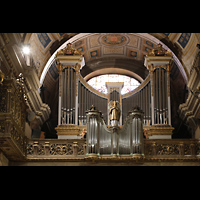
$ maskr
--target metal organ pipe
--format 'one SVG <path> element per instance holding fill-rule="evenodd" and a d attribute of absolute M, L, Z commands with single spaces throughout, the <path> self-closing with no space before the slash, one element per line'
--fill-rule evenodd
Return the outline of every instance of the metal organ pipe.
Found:
<path fill-rule="evenodd" d="M 148 98 L 149 102 L 148 100 L 149 104 L 148 102 L 149 112 L 149 116 L 148 114 L 149 118 L 149 121 L 147 125 L 150 125 L 151 123 L 151 115 L 152 117 L 151 112 L 152 112 L 151 109 L 151 102 L 152 104 L 151 99 L 151 85 L 149 82 L 148 87 Z"/>
<path fill-rule="evenodd" d="M 73 70 L 73 89 L 72 92 L 74 101 L 73 99 L 72 103 L 73 102 L 72 107 L 73 111 L 72 109 L 73 116 L 73 120 L 72 123 L 75 124 L 75 108 L 76 104 L 75 106 L 76 98 L 76 73 L 74 69 Z"/>
<path fill-rule="evenodd" d="M 73 103 L 75 100 L 73 94 L 73 88 L 74 90 L 73 85 L 73 70 L 74 69 L 70 68 L 71 74 L 70 73 L 71 84 L 70 91 L 71 89 L 70 94 L 71 92 L 70 97 L 71 97 L 70 100 L 71 100 L 70 105 L 70 123 L 73 124 Z"/>
<path fill-rule="evenodd" d="M 155 120 L 156 124 L 159 124 L 159 106 L 158 108 L 159 104 L 159 100 L 158 85 L 159 83 L 158 82 L 159 78 L 158 80 L 159 77 L 158 73 L 159 75 L 158 70 L 156 70 L 155 74 L 156 72 L 156 82 L 155 86 L 156 90 L 156 105 L 155 103 L 156 111 L 156 122 Z"/>
<path fill-rule="evenodd" d="M 60 115 L 61 120 L 61 124 L 75 124 L 76 112 L 75 113 L 76 107 L 76 71 L 71 67 L 67 67 L 62 71 L 61 78 L 61 117 Z M 77 108 L 78 110 L 78 105 Z"/>
<path fill-rule="evenodd" d="M 169 100 L 167 92 L 167 74 L 166 70 L 161 67 L 158 67 L 153 73 L 153 79 L 154 85 L 153 83 L 154 91 L 154 112 L 155 124 L 168 124 L 169 122 L 168 111 L 169 113 L 168 108 Z"/>
<path fill-rule="evenodd" d="M 66 103 L 67 99 L 66 101 L 67 93 L 67 69 L 65 69 L 64 85 L 64 121 L 66 125 L 67 121 L 67 103 L 66 105 L 67 101 Z"/>
<path fill-rule="evenodd" d="M 82 99 L 81 103 L 82 101 L 81 106 L 82 106 L 81 109 L 82 107 L 81 111 L 82 109 L 81 116 L 82 123 L 83 125 L 84 111 L 84 97 L 85 91 L 84 93 L 84 88 L 81 84 L 82 91 L 81 89 L 82 92 L 81 95 L 82 96 L 81 101 Z"/>
<path fill-rule="evenodd" d="M 59 119 L 60 121 L 59 125 L 63 124 L 65 122 L 63 121 L 64 115 L 64 104 L 63 106 L 64 98 L 64 73 L 62 70 L 61 75 L 61 116 L 58 116 L 61 118 Z"/>
<path fill-rule="evenodd" d="M 107 118 L 106 112 L 107 114 L 107 99 L 101 97 L 94 93 L 85 87 L 87 86 L 83 85 L 88 83 L 82 83 L 80 79 L 79 81 L 79 92 L 78 96 L 79 112 L 78 114 L 79 118 L 79 125 L 86 125 L 86 118 L 85 111 L 89 109 L 94 104 L 98 106 L 102 112 L 105 118 L 106 116 Z"/>
<path fill-rule="evenodd" d="M 167 123 L 166 122 L 166 114 L 165 116 L 166 108 L 166 101 L 165 94 L 166 96 L 165 83 L 165 70 L 162 70 L 162 92 L 163 106 L 163 124 Z"/>
<path fill-rule="evenodd" d="M 87 115 L 87 155 L 90 154 L 130 154 L 128 155 L 137 154 L 143 154 L 143 127 L 142 129 L 143 123 L 143 113 L 137 106 L 132 110 L 127 118 L 125 123 L 122 129 L 115 129 L 111 128 L 110 130 L 106 127 L 105 123 L 99 112 L 95 107 L 91 107 L 91 109 L 86 111 Z"/>
<path fill-rule="evenodd" d="M 131 107 L 138 106 L 144 111 L 144 125 L 151 125 L 151 86 L 150 82 L 146 82 L 148 83 L 140 90 L 136 93 L 131 96 L 130 96 L 127 98 L 122 99 L 123 113 L 123 124 L 125 120 L 125 118 L 128 114 L 129 111 Z"/>
<path fill-rule="evenodd" d="M 162 79 L 161 74 L 161 70 L 163 69 L 159 68 L 159 86 L 158 84 L 159 90 L 159 123 L 162 124 L 162 97 L 161 86 L 162 88 L 161 81 L 161 77 Z"/>

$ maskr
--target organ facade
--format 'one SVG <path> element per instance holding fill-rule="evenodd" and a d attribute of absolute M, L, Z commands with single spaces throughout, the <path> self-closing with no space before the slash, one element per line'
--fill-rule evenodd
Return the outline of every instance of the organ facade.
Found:
<path fill-rule="evenodd" d="M 125 164 L 134 165 L 152 165 L 156 163 L 177 165 L 192 164 L 199 164 L 200 150 L 200 143 L 198 137 L 199 99 L 199 85 L 198 81 L 199 67 L 199 52 L 195 58 L 191 70 L 191 78 L 183 68 L 187 65 L 182 66 L 176 49 L 170 49 L 152 35 L 124 33 L 112 34 L 82 34 L 73 36 L 57 48 L 49 34 L 40 33 L 35 35 L 42 44 L 42 48 L 47 49 L 51 44 L 51 57 L 41 71 L 38 67 L 42 62 L 38 55 L 38 61 L 30 55 L 21 55 L 19 47 L 8 39 L 9 34 L 1 33 L 1 44 L 3 48 L 0 52 L 0 94 L 0 164 L 7 165 L 52 165 L 56 162 L 67 165 L 121 165 Z M 88 82 L 92 78 L 100 75 L 113 73 L 126 75 L 139 81 L 140 85 L 133 90 L 126 93 L 121 93 L 126 82 L 120 81 L 112 82 L 106 81 L 107 93 L 103 93 L 93 88 Z M 194 34 L 181 34 L 178 42 L 182 48 L 189 48 L 186 44 L 192 37 L 194 41 Z M 13 55 L 17 55 L 17 59 L 11 59 Z M 164 37 L 172 36 L 166 33 Z M 188 131 L 187 135 L 180 134 Z M 32 49 L 36 48 L 33 42 Z M 62 33 L 56 36 L 62 37 Z M 183 85 L 187 83 L 188 88 Z M 16 64 L 20 60 L 20 64 Z"/>

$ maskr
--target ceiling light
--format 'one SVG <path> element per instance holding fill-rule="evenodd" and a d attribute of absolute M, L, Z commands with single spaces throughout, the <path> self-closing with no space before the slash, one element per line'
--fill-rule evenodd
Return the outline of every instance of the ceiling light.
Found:
<path fill-rule="evenodd" d="M 28 46 L 24 46 L 22 49 L 23 53 L 27 55 L 31 54 L 30 53 L 30 48 Z"/>

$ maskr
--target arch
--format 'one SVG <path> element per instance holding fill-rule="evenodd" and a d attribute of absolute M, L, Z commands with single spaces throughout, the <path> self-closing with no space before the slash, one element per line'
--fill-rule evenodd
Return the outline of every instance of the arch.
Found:
<path fill-rule="evenodd" d="M 100 69 L 101 70 L 96 70 L 93 72 L 84 77 L 85 80 L 87 81 L 94 77 L 105 74 L 113 74 L 113 73 L 117 74 L 126 75 L 131 77 L 139 81 L 140 83 L 144 81 L 144 79 L 143 79 L 137 74 L 131 71 L 124 69 L 119 68 L 115 68 L 109 67 L 111 68 L 106 68 L 102 70 Z"/>
<path fill-rule="evenodd" d="M 92 37 L 98 34 L 99 33 L 79 33 L 68 40 L 57 49 L 49 59 L 44 67 L 40 77 L 40 84 L 42 85 L 44 81 L 46 75 L 49 68 L 53 62 L 56 54 L 59 50 L 64 48 L 68 43 L 70 43 L 74 44 L 81 40 L 85 38 Z M 157 44 L 161 43 L 165 49 L 172 51 L 174 58 L 174 60 L 180 71 L 186 83 L 187 83 L 188 79 L 187 75 L 183 66 L 177 57 L 169 47 L 167 46 L 161 41 L 155 37 L 150 34 L 146 33 L 129 33 L 129 35 L 133 35 L 147 40 L 149 44 Z M 95 57 L 93 60 L 91 59 L 93 61 L 97 60 Z M 116 52 L 116 56 L 118 56 L 117 54 Z M 109 59 L 108 55 L 107 58 Z M 143 62 L 142 58 L 141 61 Z M 133 59 L 132 59 L 133 61 L 135 60 Z M 144 76 L 143 79 L 145 78 Z M 143 63 L 142 64 L 143 66 Z"/>

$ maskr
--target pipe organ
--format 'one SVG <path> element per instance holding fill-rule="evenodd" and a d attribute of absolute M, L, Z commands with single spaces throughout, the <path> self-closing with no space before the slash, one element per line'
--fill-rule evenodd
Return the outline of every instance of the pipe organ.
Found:
<path fill-rule="evenodd" d="M 61 73 L 61 91 L 63 95 L 61 95 L 61 114 L 60 118 L 61 124 L 75 124 L 75 103 L 76 93 L 75 95 L 76 89 L 76 72 L 71 66 L 64 68 Z"/>
<path fill-rule="evenodd" d="M 147 132 L 146 137 L 150 139 L 171 139 L 172 132 L 174 128 L 171 125 L 171 111 L 170 88 L 170 74 L 172 67 L 173 62 L 173 58 L 172 53 L 168 50 L 163 49 L 161 44 L 159 44 L 157 49 L 154 49 L 148 53 L 149 54 L 145 57 L 145 61 L 144 65 L 148 68 L 150 76 L 151 92 L 151 118 L 152 122 L 150 127 L 146 129 Z"/>
<path fill-rule="evenodd" d="M 108 129 L 103 119 L 102 118 L 101 113 L 96 107 L 92 106 L 89 110 L 86 111 L 87 115 L 87 145 L 86 154 L 87 156 L 108 155 L 136 155 L 134 154 L 142 155 L 144 154 L 143 139 L 143 112 L 136 106 L 130 111 L 128 116 L 124 125 L 121 130 L 118 126 L 112 126 Z"/>
<path fill-rule="evenodd" d="M 94 92 L 90 91 L 93 90 L 95 90 L 90 88 L 92 86 L 89 86 L 85 81 L 85 84 L 83 79 L 79 80 L 78 90 L 79 90 L 78 100 L 79 104 L 78 119 L 79 117 L 79 125 L 86 125 L 86 115 L 85 111 L 89 109 L 91 105 L 95 105 L 101 110 L 102 114 L 103 117 L 106 122 L 107 120 L 107 109 L 108 99 L 103 97 L 104 96 L 100 96 Z M 91 89 L 88 89 L 89 88 Z"/>
<path fill-rule="evenodd" d="M 120 93 L 118 91 L 114 90 L 110 93 L 110 102 L 111 100 L 120 102 Z"/>
<path fill-rule="evenodd" d="M 165 69 L 161 68 L 157 68 L 153 74 L 153 81 L 155 82 L 153 90 L 154 96 L 154 123 L 157 124 L 166 124 L 168 123 L 170 119 L 168 115 L 168 108 L 167 90 L 167 73 Z"/>
<path fill-rule="evenodd" d="M 101 112 L 101 116 L 104 120 L 102 127 L 97 123 L 98 119 L 92 119 L 91 130 L 97 131 L 104 130 L 102 137 L 102 141 L 107 141 L 107 137 L 111 137 L 111 140 L 115 141 L 115 137 L 119 137 L 115 133 L 111 134 L 107 128 L 106 130 L 106 124 L 110 126 L 110 122 L 108 118 L 108 103 L 112 100 L 118 101 L 120 106 L 121 114 L 119 124 L 124 126 L 127 122 L 126 117 L 130 114 L 129 112 L 132 107 L 139 106 L 144 113 L 143 117 L 141 119 L 147 132 L 146 137 L 152 139 L 162 135 L 162 138 L 168 139 L 171 138 L 173 128 L 171 126 L 171 114 L 170 91 L 170 72 L 172 67 L 173 59 L 171 52 L 163 49 L 162 46 L 158 46 L 158 49 L 152 51 L 146 56 L 144 65 L 149 69 L 149 75 L 142 84 L 133 91 L 123 95 L 121 95 L 121 90 L 123 87 L 123 82 L 116 83 L 108 82 L 106 84 L 108 90 L 108 94 L 104 94 L 96 90 L 89 85 L 80 74 L 80 70 L 84 65 L 84 58 L 75 50 L 72 51 L 70 44 L 67 48 L 58 52 L 55 58 L 59 73 L 59 94 L 58 117 L 58 127 L 56 128 L 58 136 L 60 135 L 64 135 L 67 129 L 70 132 L 65 135 L 76 135 L 80 132 L 80 126 L 86 126 L 88 122 L 85 112 L 93 105 L 97 106 Z M 98 152 L 107 152 L 106 148 L 110 148 L 108 144 L 104 142 Z M 132 127 L 127 125 L 126 131 L 134 129 L 133 128 L 133 124 L 138 127 L 134 121 L 128 120 Z M 114 141 L 113 144 L 113 149 L 115 149 Z M 125 131 L 122 127 L 121 131 Z M 117 149 L 122 148 L 118 146 Z M 125 133 L 121 135 L 127 135 Z M 163 137 L 164 134 L 167 137 Z M 125 146 L 128 145 L 124 143 Z"/>
<path fill-rule="evenodd" d="M 123 95 L 122 98 L 122 108 L 123 112 L 122 116 L 123 118 L 123 122 L 124 124 L 127 115 L 130 110 L 130 105 L 132 107 L 139 106 L 144 112 L 144 117 L 143 121 L 144 125 L 148 126 L 151 125 L 151 90 L 150 77 L 148 76 L 144 83 L 142 84 L 132 92 L 133 94 L 127 97 L 127 94 Z M 128 104 L 129 106 L 127 106 Z"/>

